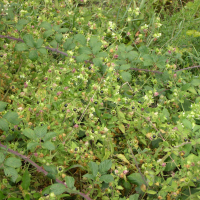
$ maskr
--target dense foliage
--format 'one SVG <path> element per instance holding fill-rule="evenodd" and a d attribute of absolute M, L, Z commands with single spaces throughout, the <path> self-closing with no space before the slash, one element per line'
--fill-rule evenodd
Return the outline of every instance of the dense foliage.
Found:
<path fill-rule="evenodd" d="M 3 0 L 0 4 L 1 11 L 0 36 L 0 173 L 0 199 L 19 200 L 42 199 L 96 199 L 100 200 L 175 199 L 199 199 L 200 136 L 200 81 L 199 72 L 200 0 L 186 2 L 180 1 L 137 0 L 114 0 L 97 1 L 91 0 L 47 0 L 23 1 L 15 0 L 11 1 Z"/>

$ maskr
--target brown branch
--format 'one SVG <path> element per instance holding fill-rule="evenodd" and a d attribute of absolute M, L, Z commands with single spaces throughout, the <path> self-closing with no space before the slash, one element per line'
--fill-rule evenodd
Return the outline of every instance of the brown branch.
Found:
<path fill-rule="evenodd" d="M 15 155 L 20 157 L 26 161 L 30 163 L 35 167 L 36 167 L 38 171 L 42 173 L 46 176 L 47 176 L 48 172 L 34 162 L 26 156 L 19 153 L 18 152 L 8 148 L 7 147 L 6 145 L 1 144 L 1 141 L 0 143 L 0 147 L 4 148 L 9 152 Z M 80 192 L 77 193 L 79 194 L 83 197 L 88 200 L 93 200 L 85 194 Z M 67 189 L 67 185 L 63 182 L 58 179 L 56 179 L 56 182 L 60 183 L 66 187 Z"/>

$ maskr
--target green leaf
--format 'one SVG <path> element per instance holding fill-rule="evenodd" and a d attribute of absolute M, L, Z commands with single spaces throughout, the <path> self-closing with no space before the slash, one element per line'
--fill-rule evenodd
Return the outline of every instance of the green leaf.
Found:
<path fill-rule="evenodd" d="M 24 25 L 18 24 L 17 23 L 16 28 L 19 32 L 20 31 L 23 29 Z"/>
<path fill-rule="evenodd" d="M 53 40 L 49 43 L 51 47 L 56 48 L 58 47 L 58 44 L 56 40 Z"/>
<path fill-rule="evenodd" d="M 12 167 L 4 167 L 4 171 L 5 175 L 9 177 L 10 175 L 11 177 L 12 182 L 15 182 L 18 177 L 18 174 L 16 170 Z"/>
<path fill-rule="evenodd" d="M 5 158 L 4 154 L 1 152 L 0 153 L 0 164 L 3 163 L 3 162 Z"/>
<path fill-rule="evenodd" d="M 192 85 L 195 86 L 200 86 L 200 79 L 193 79 L 191 82 Z"/>
<path fill-rule="evenodd" d="M 49 31 L 45 31 L 43 35 L 44 38 L 48 38 L 50 36 L 55 32 L 51 30 L 47 30 Z"/>
<path fill-rule="evenodd" d="M 131 67 L 130 64 L 125 64 L 120 66 L 120 70 L 126 70 L 130 68 Z"/>
<path fill-rule="evenodd" d="M 56 195 L 59 195 L 67 191 L 67 189 L 64 185 L 60 183 L 55 183 L 57 184 L 54 184 L 50 186 L 51 192 L 52 192 Z"/>
<path fill-rule="evenodd" d="M 140 46 L 138 50 L 139 50 L 140 53 L 144 55 L 144 54 L 148 54 L 149 52 L 148 48 L 144 45 L 142 46 Z"/>
<path fill-rule="evenodd" d="M 151 195 L 156 194 L 157 194 L 157 192 L 152 190 L 149 190 L 145 191 L 149 194 L 153 194 Z"/>
<path fill-rule="evenodd" d="M 8 103 L 1 101 L 0 102 L 0 112 L 3 112 L 5 109 Z"/>
<path fill-rule="evenodd" d="M 52 29 L 51 24 L 47 22 L 42 22 L 39 27 L 45 28 L 47 30 Z"/>
<path fill-rule="evenodd" d="M 129 53 L 128 51 L 127 58 L 130 60 L 128 61 L 132 61 L 138 57 L 138 53 L 135 51 L 130 51 Z"/>
<path fill-rule="evenodd" d="M 31 139 L 35 140 L 36 138 L 35 132 L 31 129 L 29 128 L 25 128 L 22 132 L 25 136 Z"/>
<path fill-rule="evenodd" d="M 129 196 L 129 200 L 138 200 L 139 196 L 139 194 L 136 194 Z"/>
<path fill-rule="evenodd" d="M 18 24 L 23 25 L 24 25 L 28 24 L 28 20 L 22 19 L 21 18 L 18 22 Z"/>
<path fill-rule="evenodd" d="M 55 35 L 55 38 L 58 43 L 61 43 L 62 41 L 63 35 L 60 33 L 59 33 Z"/>
<path fill-rule="evenodd" d="M 27 190 L 29 188 L 30 184 L 30 178 L 28 170 L 26 169 L 23 175 L 22 180 L 22 184 L 21 185 L 24 190 Z"/>
<path fill-rule="evenodd" d="M 193 132 L 195 132 L 200 129 L 200 125 L 195 125 L 194 129 L 193 127 Z"/>
<path fill-rule="evenodd" d="M 140 174 L 141 173 L 134 173 L 130 175 L 126 178 L 130 181 L 129 182 L 138 186 L 141 186 L 142 184 L 146 184 Z"/>
<path fill-rule="evenodd" d="M 119 129 L 123 132 L 121 133 L 125 133 L 125 128 L 123 124 L 121 122 L 119 125 Z"/>
<path fill-rule="evenodd" d="M 8 123 L 5 119 L 1 118 L 0 119 L 0 130 L 7 131 L 9 130 L 9 126 Z"/>
<path fill-rule="evenodd" d="M 188 143 L 190 144 L 185 144 L 185 145 L 181 147 L 181 151 L 184 151 L 185 152 L 184 157 L 187 157 L 190 153 L 190 152 L 192 149 L 192 144 Z"/>
<path fill-rule="evenodd" d="M 45 142 L 49 140 L 57 135 L 57 133 L 53 132 L 48 132 L 44 137 L 43 139 Z"/>
<path fill-rule="evenodd" d="M 10 111 L 6 113 L 3 117 L 4 118 L 12 124 L 17 125 L 19 124 L 20 120 L 19 121 L 17 112 L 14 112 Z"/>
<path fill-rule="evenodd" d="M 55 145 L 50 141 L 46 141 L 46 142 L 42 144 L 43 149 L 44 148 L 52 151 L 53 150 L 55 150 Z"/>
<path fill-rule="evenodd" d="M 75 182 L 74 178 L 70 176 L 66 176 L 65 179 L 66 184 L 69 189 L 73 189 L 74 188 L 74 184 Z"/>
<path fill-rule="evenodd" d="M 106 113 L 101 117 L 104 119 L 111 119 L 112 117 L 112 115 L 107 113 Z"/>
<path fill-rule="evenodd" d="M 34 150 L 36 146 L 40 145 L 39 144 L 38 142 L 29 142 L 27 145 L 27 150 Z"/>
<path fill-rule="evenodd" d="M 197 93 L 194 87 L 190 87 L 189 89 L 188 87 L 188 91 L 189 91 L 194 94 L 196 95 Z"/>
<path fill-rule="evenodd" d="M 31 50 L 29 53 L 29 59 L 33 61 L 36 61 L 38 57 L 38 55 L 37 50 Z"/>
<path fill-rule="evenodd" d="M 184 126 L 190 129 L 192 129 L 192 124 L 189 120 L 185 119 L 184 118 L 182 122 Z"/>
<path fill-rule="evenodd" d="M 67 52 L 67 50 L 71 50 L 75 48 L 76 45 L 73 43 L 73 39 L 72 38 L 68 38 L 64 44 L 63 43 L 63 47 Z"/>
<path fill-rule="evenodd" d="M 132 75 L 128 72 L 123 72 L 121 73 L 122 79 L 126 82 L 130 82 L 132 78 Z"/>
<path fill-rule="evenodd" d="M 20 44 L 16 44 L 14 48 L 15 51 L 24 51 L 28 50 L 28 46 L 24 43 L 18 43 Z"/>
<path fill-rule="evenodd" d="M 4 196 L 2 191 L 0 191 L 0 198 L 1 200 L 6 199 L 5 196 Z"/>
<path fill-rule="evenodd" d="M 22 164 L 20 159 L 14 157 L 10 157 L 5 160 L 4 164 L 10 167 L 17 168 L 19 168 L 21 165 Z"/>
<path fill-rule="evenodd" d="M 89 43 L 89 44 L 91 48 L 95 47 L 98 42 L 98 38 L 94 36 L 90 38 Z"/>
<path fill-rule="evenodd" d="M 104 58 L 108 57 L 108 54 L 105 52 L 100 52 L 96 54 L 96 57 L 99 58 Z"/>
<path fill-rule="evenodd" d="M 35 47 L 39 49 L 39 47 L 40 49 L 43 43 L 43 39 L 41 38 L 39 38 L 35 44 Z"/>
<path fill-rule="evenodd" d="M 67 28 L 61 28 L 56 32 L 61 33 L 65 33 L 70 30 Z"/>
<path fill-rule="evenodd" d="M 98 172 L 98 165 L 94 162 L 91 161 L 88 165 L 91 171 L 92 171 L 92 174 L 95 178 Z"/>
<path fill-rule="evenodd" d="M 93 48 L 92 46 L 92 51 L 94 55 L 98 54 L 101 49 L 102 44 L 103 43 L 100 42 L 96 43 L 96 44 Z"/>
<path fill-rule="evenodd" d="M 95 180 L 95 177 L 91 174 L 86 174 L 82 176 L 89 179 Z"/>
<path fill-rule="evenodd" d="M 109 183 L 114 181 L 114 179 L 112 175 L 105 175 L 101 176 L 99 180 L 102 181 L 106 182 L 104 183 Z"/>
<path fill-rule="evenodd" d="M 92 54 L 92 52 L 90 48 L 86 46 L 84 47 L 80 47 L 78 51 L 80 55 L 81 54 Z"/>
<path fill-rule="evenodd" d="M 53 27 L 53 31 L 54 30 L 58 32 L 60 28 L 60 25 L 54 25 Z"/>
<path fill-rule="evenodd" d="M 144 66 L 150 66 L 154 64 L 153 60 L 151 56 L 152 55 L 146 54 L 143 56 L 144 61 L 143 59 Z"/>
<path fill-rule="evenodd" d="M 28 34 L 27 34 L 23 36 L 23 39 L 26 45 L 28 45 L 28 46 L 33 48 L 34 46 L 34 40 L 32 35 Z"/>
<path fill-rule="evenodd" d="M 40 138 L 44 137 L 46 135 L 47 131 L 47 125 L 43 125 L 45 126 L 39 126 L 35 127 L 34 132 L 35 132 L 37 137 Z"/>
<path fill-rule="evenodd" d="M 90 58 L 89 57 L 87 54 L 82 54 L 76 57 L 77 64 L 78 63 L 83 62 L 84 61 Z"/>
<path fill-rule="evenodd" d="M 84 35 L 80 34 L 76 34 L 74 37 L 74 40 L 80 43 L 81 45 L 85 46 L 87 42 L 87 41 Z"/>
<path fill-rule="evenodd" d="M 106 172 L 110 169 L 112 165 L 112 161 L 110 160 L 105 160 L 101 162 L 99 166 L 99 172 L 102 174 Z"/>
<path fill-rule="evenodd" d="M 103 63 L 101 59 L 99 58 L 94 58 L 93 61 L 94 65 L 100 67 L 104 66 L 103 65 Z"/>
<path fill-rule="evenodd" d="M 47 50 L 45 48 L 41 48 L 37 50 L 39 51 L 39 52 L 43 54 L 47 54 Z"/>

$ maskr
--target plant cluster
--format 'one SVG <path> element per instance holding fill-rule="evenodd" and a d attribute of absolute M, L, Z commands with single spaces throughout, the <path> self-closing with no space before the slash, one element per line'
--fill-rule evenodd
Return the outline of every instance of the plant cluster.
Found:
<path fill-rule="evenodd" d="M 0 3 L 1 10 L 0 37 L 0 98 L 0 199 L 18 200 L 22 198 L 26 200 L 33 199 L 41 200 L 48 199 L 100 199 L 104 200 L 171 199 L 199 199 L 200 135 L 200 89 L 198 45 L 194 43 L 199 36 L 198 25 L 191 26 L 198 21 L 200 1 L 190 2 L 179 8 L 177 13 L 171 13 L 170 20 L 164 10 L 157 11 L 155 6 L 165 6 L 166 1 L 161 5 L 156 1 L 102 1 L 76 0 L 56 1 L 46 0 L 42 2 L 38 0 L 21 2 L 14 0 L 10 2 L 5 0 Z"/>

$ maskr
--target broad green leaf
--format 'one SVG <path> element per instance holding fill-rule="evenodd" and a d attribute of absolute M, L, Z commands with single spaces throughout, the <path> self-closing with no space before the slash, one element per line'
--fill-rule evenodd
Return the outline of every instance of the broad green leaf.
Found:
<path fill-rule="evenodd" d="M 95 177 L 91 174 L 86 174 L 82 176 L 85 177 L 89 179 L 95 180 Z"/>
<path fill-rule="evenodd" d="M 0 199 L 3 199 L 1 200 L 5 199 L 6 199 L 6 198 L 3 193 L 4 192 L 0 191 Z"/>
<path fill-rule="evenodd" d="M 53 40 L 49 43 L 51 47 L 56 48 L 58 47 L 58 44 L 56 40 Z"/>
<path fill-rule="evenodd" d="M 18 174 L 16 170 L 12 167 L 4 167 L 4 171 L 5 175 L 9 177 L 10 175 L 11 177 L 11 179 L 14 183 L 18 177 Z"/>
<path fill-rule="evenodd" d="M 73 39 L 72 38 L 68 38 L 64 44 L 63 43 L 63 47 L 67 52 L 67 50 L 71 50 L 75 48 L 75 44 L 73 43 Z"/>
<path fill-rule="evenodd" d="M 5 109 L 8 103 L 1 101 L 0 102 L 0 112 L 3 112 Z"/>
<path fill-rule="evenodd" d="M 66 176 L 65 179 L 66 184 L 68 188 L 73 189 L 74 188 L 74 184 L 75 182 L 74 178 L 70 176 Z"/>
<path fill-rule="evenodd" d="M 29 53 L 29 59 L 33 61 L 36 61 L 38 57 L 38 55 L 37 50 L 31 50 Z"/>
<path fill-rule="evenodd" d="M 39 48 L 38 51 L 43 54 L 47 54 L 47 50 L 44 48 Z"/>
<path fill-rule="evenodd" d="M 143 59 L 144 66 L 150 66 L 154 64 L 153 60 L 151 55 L 147 54 L 146 53 L 143 57 L 144 61 Z"/>
<path fill-rule="evenodd" d="M 34 46 L 34 40 L 32 35 L 28 34 L 27 34 L 23 36 L 23 39 L 26 45 L 28 45 L 28 46 L 33 48 Z"/>
<path fill-rule="evenodd" d="M 41 145 L 37 142 L 29 142 L 27 145 L 27 150 L 33 150 L 37 147 L 35 146 Z"/>
<path fill-rule="evenodd" d="M 66 171 L 70 170 L 70 169 L 79 167 L 84 169 L 85 170 L 86 170 L 83 166 L 79 164 L 74 164 L 76 165 L 73 165 L 69 167 L 66 169 L 64 170 Z"/>
<path fill-rule="evenodd" d="M 77 64 L 78 63 L 83 62 L 84 61 L 90 58 L 89 57 L 87 54 L 82 54 L 76 57 Z"/>
<path fill-rule="evenodd" d="M 90 38 L 89 43 L 90 47 L 93 48 L 95 47 L 99 40 L 98 41 L 97 37 L 94 36 Z"/>
<path fill-rule="evenodd" d="M 86 46 L 84 47 L 80 47 L 78 51 L 80 55 L 81 54 L 92 54 L 92 52 L 90 48 Z"/>
<path fill-rule="evenodd" d="M 84 35 L 80 34 L 78 34 L 74 36 L 74 40 L 78 42 L 82 45 L 85 46 L 87 42 L 87 41 Z"/>
<path fill-rule="evenodd" d="M 130 68 L 131 67 L 130 64 L 125 64 L 120 66 L 120 70 L 126 70 Z"/>
<path fill-rule="evenodd" d="M 0 164 L 4 162 L 5 157 L 3 153 L 1 151 L 0 153 Z"/>
<path fill-rule="evenodd" d="M 175 169 L 179 163 L 178 155 L 177 157 L 175 154 L 171 154 L 171 157 L 168 157 L 165 161 L 167 164 L 164 170 L 165 171 L 171 171 Z M 173 158 L 174 162 L 172 160 Z"/>
<path fill-rule="evenodd" d="M 126 82 L 130 82 L 132 79 L 132 75 L 128 72 L 123 72 L 121 73 L 122 79 Z"/>
<path fill-rule="evenodd" d="M 98 165 L 94 162 L 91 161 L 88 165 L 90 169 L 91 170 L 94 177 L 96 177 L 96 176 L 98 172 Z"/>
<path fill-rule="evenodd" d="M 20 24 L 17 24 L 16 27 L 17 30 L 20 31 L 23 29 L 24 25 Z"/>
<path fill-rule="evenodd" d="M 56 195 L 59 195 L 67 191 L 67 189 L 63 184 L 59 183 L 56 183 L 50 186 L 51 192 L 52 192 Z"/>
<path fill-rule="evenodd" d="M 58 31 L 58 33 L 65 33 L 70 30 L 67 28 L 60 28 Z"/>
<path fill-rule="evenodd" d="M 51 30 L 47 30 L 49 31 L 45 31 L 43 35 L 44 38 L 48 38 L 50 36 L 55 32 Z"/>
<path fill-rule="evenodd" d="M 8 120 L 11 124 L 18 125 L 20 121 L 18 118 L 18 116 L 17 112 L 8 111 L 10 112 L 8 112 L 2 117 Z"/>
<path fill-rule="evenodd" d="M 130 164 L 130 163 L 123 154 L 116 154 L 117 158 L 118 158 L 125 162 L 126 163 Z"/>
<path fill-rule="evenodd" d="M 22 184 L 21 185 L 24 190 L 27 190 L 29 188 L 30 184 L 30 178 L 29 174 L 28 169 L 26 169 L 23 175 L 22 180 Z"/>
<path fill-rule="evenodd" d="M 44 137 L 46 135 L 47 131 L 47 125 L 42 125 L 44 126 L 39 126 L 35 127 L 34 132 L 35 132 L 37 137 L 40 138 Z"/>
<path fill-rule="evenodd" d="M 53 132 L 48 132 L 44 137 L 43 139 L 45 142 L 51 139 L 57 135 L 57 133 Z"/>
<path fill-rule="evenodd" d="M 118 50 L 119 52 L 123 52 L 126 51 L 126 47 L 124 43 L 123 43 L 118 46 Z"/>
<path fill-rule="evenodd" d="M 61 43 L 62 41 L 63 35 L 60 33 L 59 33 L 55 35 L 55 38 L 58 43 Z"/>
<path fill-rule="evenodd" d="M 193 79 L 191 82 L 192 85 L 195 86 L 200 86 L 200 79 Z"/>
<path fill-rule="evenodd" d="M 127 58 L 130 60 L 128 61 L 132 61 L 138 57 L 138 53 L 135 51 L 131 51 L 127 53 Z"/>
<path fill-rule="evenodd" d="M 136 194 L 129 196 L 129 200 L 138 200 L 139 198 L 139 194 Z"/>
<path fill-rule="evenodd" d="M 192 129 L 192 124 L 189 120 L 185 119 L 184 118 L 182 122 L 184 126 L 190 129 Z"/>
<path fill-rule="evenodd" d="M 58 32 L 60 28 L 60 25 L 54 25 L 53 27 L 53 31 L 54 30 Z"/>
<path fill-rule="evenodd" d="M 142 46 L 140 46 L 138 50 L 139 50 L 139 51 L 142 55 L 146 54 L 150 53 L 149 52 L 148 48 L 144 45 Z"/>
<path fill-rule="evenodd" d="M 46 22 L 42 22 L 39 27 L 46 28 L 44 29 L 48 30 L 52 28 L 50 23 Z"/>
<path fill-rule="evenodd" d="M 39 38 L 35 44 L 35 47 L 39 49 L 39 47 L 40 49 L 43 43 L 43 39 L 41 38 Z"/>
<path fill-rule="evenodd" d="M 189 89 L 188 87 L 188 91 L 189 91 L 194 94 L 196 95 L 197 93 L 194 87 L 190 87 Z"/>
<path fill-rule="evenodd" d="M 21 165 L 22 164 L 20 159 L 18 158 L 12 157 L 10 157 L 6 159 L 4 163 L 6 165 L 10 167 L 17 168 L 19 168 Z"/>
<path fill-rule="evenodd" d="M 9 130 L 9 126 L 8 123 L 5 119 L 1 118 L 0 119 L 0 130 L 7 131 Z"/>
<path fill-rule="evenodd" d="M 102 181 L 106 182 L 104 183 L 109 183 L 114 181 L 114 179 L 112 175 L 107 175 L 109 174 L 101 176 L 99 180 Z"/>
<path fill-rule="evenodd" d="M 195 132 L 200 129 L 200 125 L 195 125 L 193 129 L 193 132 Z"/>
<path fill-rule="evenodd" d="M 181 151 L 184 151 L 185 152 L 184 157 L 187 157 L 190 153 L 190 152 L 192 149 L 192 144 L 188 143 L 190 144 L 185 144 L 185 145 L 181 147 Z"/>
<path fill-rule="evenodd" d="M 52 165 L 48 165 L 47 167 L 47 165 L 43 165 L 44 169 L 48 172 L 52 174 L 58 174 L 56 166 Z"/>
<path fill-rule="evenodd" d="M 105 52 L 100 52 L 96 54 L 96 57 L 99 58 L 104 58 L 108 57 L 108 54 Z"/>
<path fill-rule="evenodd" d="M 99 172 L 102 174 L 106 172 L 110 169 L 112 165 L 112 161 L 110 160 L 106 160 L 102 161 L 99 165 Z"/>
<path fill-rule="evenodd" d="M 94 55 L 98 54 L 101 49 L 102 44 L 103 43 L 100 42 L 96 43 L 96 44 L 93 48 L 92 46 L 92 51 Z"/>
<path fill-rule="evenodd" d="M 24 43 L 18 43 L 20 44 L 16 44 L 14 50 L 17 51 L 24 51 L 28 50 L 28 46 Z"/>
<path fill-rule="evenodd" d="M 133 50 L 133 48 L 130 44 L 129 46 L 126 46 L 125 51 L 127 52 L 131 52 L 129 51 Z"/>
<path fill-rule="evenodd" d="M 18 24 L 23 25 L 24 25 L 28 24 L 28 20 L 22 19 L 21 18 L 18 22 Z"/>
<path fill-rule="evenodd" d="M 123 124 L 121 122 L 119 125 L 119 129 L 123 132 L 121 133 L 125 133 L 125 128 Z"/>
<path fill-rule="evenodd" d="M 143 179 L 140 174 L 141 173 L 134 173 L 130 175 L 126 178 L 130 181 L 129 182 L 138 186 L 141 186 L 142 184 L 146 184 L 145 183 Z"/>
<path fill-rule="evenodd" d="M 43 148 L 53 151 L 51 150 L 55 150 L 55 146 L 51 141 L 47 141 L 43 143 L 42 146 Z"/>
<path fill-rule="evenodd" d="M 25 128 L 22 132 L 25 136 L 31 139 L 35 140 L 36 138 L 35 132 L 31 129 L 29 128 Z"/>
<path fill-rule="evenodd" d="M 103 65 L 103 63 L 101 59 L 99 58 L 94 58 L 93 61 L 94 65 L 100 67 L 104 66 Z"/>
<path fill-rule="evenodd" d="M 163 56 L 159 56 L 157 61 L 155 62 L 157 67 L 161 69 L 164 69 L 165 67 L 166 62 L 167 58 Z"/>
<path fill-rule="evenodd" d="M 110 119 L 114 116 L 113 115 L 106 113 L 101 117 L 104 119 Z"/>

